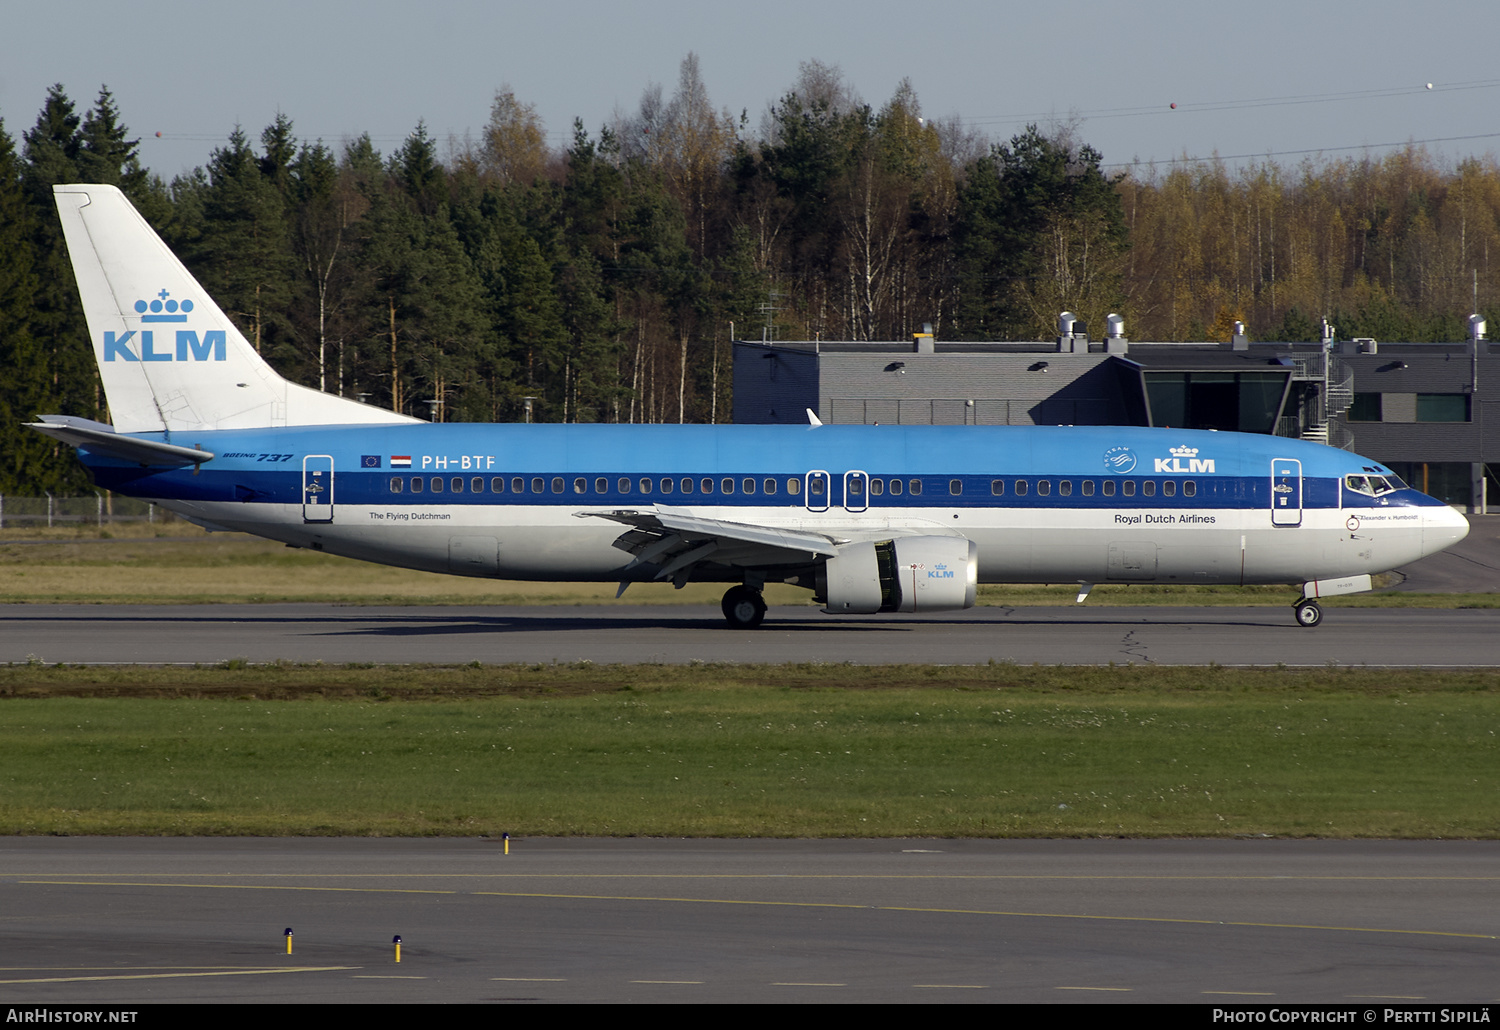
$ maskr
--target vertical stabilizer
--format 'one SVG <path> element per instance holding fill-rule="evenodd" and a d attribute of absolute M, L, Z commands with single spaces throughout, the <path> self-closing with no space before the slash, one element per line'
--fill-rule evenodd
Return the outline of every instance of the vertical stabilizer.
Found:
<path fill-rule="evenodd" d="M 272 370 L 117 188 L 107 185 L 55 185 L 54 193 L 115 429 L 121 433 L 311 425 L 415 422 L 405 416 L 289 383 Z"/>

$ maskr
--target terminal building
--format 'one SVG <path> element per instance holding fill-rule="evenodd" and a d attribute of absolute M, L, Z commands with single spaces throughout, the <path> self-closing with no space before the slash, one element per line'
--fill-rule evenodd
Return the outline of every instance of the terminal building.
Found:
<path fill-rule="evenodd" d="M 1410 484 L 1467 512 L 1484 513 L 1500 499 L 1500 349 L 1486 340 L 1484 322 L 1471 317 L 1469 340 L 1453 343 L 1392 343 L 1370 339 L 1339 340 L 1325 322 L 1323 339 L 1306 343 L 1257 343 L 1237 331 L 1229 344 L 1130 342 L 1120 318 L 1112 315 L 1104 339 L 1091 339 L 1082 323 L 1065 311 L 1056 340 L 1033 342 L 943 342 L 924 331 L 911 342 L 735 341 L 733 421 L 740 424 L 806 423 L 808 409 L 829 424 L 1136 425 L 1265 433 L 1313 440 L 1356 451 L 1389 467 Z"/>

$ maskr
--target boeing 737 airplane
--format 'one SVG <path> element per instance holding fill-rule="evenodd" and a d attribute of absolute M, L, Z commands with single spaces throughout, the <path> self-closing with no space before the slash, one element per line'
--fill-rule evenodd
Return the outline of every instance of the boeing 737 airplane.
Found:
<path fill-rule="evenodd" d="M 156 502 L 207 528 L 242 531 L 316 550 L 408 568 L 492 578 L 619 582 L 728 582 L 722 608 L 730 627 L 753 628 L 764 619 L 763 584 L 784 581 L 810 588 L 829 613 L 944 612 L 972 607 L 978 583 L 1080 583 L 1080 602 L 1095 583 L 1301 584 L 1295 622 L 1308 627 L 1320 623 L 1319 597 L 1372 589 L 1371 577 L 1461 541 L 1469 528 L 1462 514 L 1406 485 L 1377 462 L 1314 443 L 1262 435 L 1120 427 L 824 426 L 741 426 L 433 424 L 289 383 L 270 368 L 119 191 L 108 185 L 59 185 L 54 191 L 114 425 L 48 414 L 31 428 L 75 446 L 99 486 Z"/>

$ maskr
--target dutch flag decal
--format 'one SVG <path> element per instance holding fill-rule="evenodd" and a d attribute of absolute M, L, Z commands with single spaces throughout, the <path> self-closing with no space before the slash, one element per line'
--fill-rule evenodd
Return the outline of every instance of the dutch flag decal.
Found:
<path fill-rule="evenodd" d="M 412 459 L 410 455 L 402 456 L 391 456 L 391 468 L 410 468 Z"/>

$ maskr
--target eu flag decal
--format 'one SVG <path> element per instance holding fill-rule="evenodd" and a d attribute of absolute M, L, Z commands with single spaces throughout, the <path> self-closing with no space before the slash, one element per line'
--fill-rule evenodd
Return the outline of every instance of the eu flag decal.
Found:
<path fill-rule="evenodd" d="M 378 455 L 363 455 L 361 459 L 361 467 L 367 469 L 378 469 L 382 467 L 382 458 Z"/>

